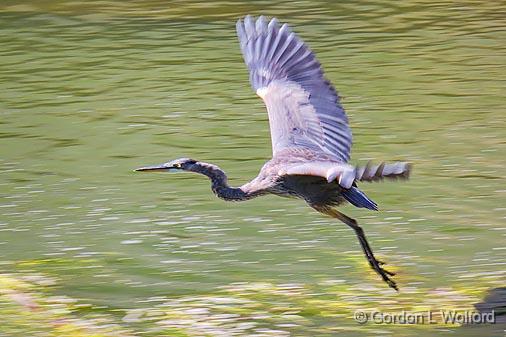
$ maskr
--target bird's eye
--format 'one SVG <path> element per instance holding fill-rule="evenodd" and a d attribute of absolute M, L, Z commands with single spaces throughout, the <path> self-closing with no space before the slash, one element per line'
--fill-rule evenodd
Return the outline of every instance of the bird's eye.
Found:
<path fill-rule="evenodd" d="M 177 163 L 173 165 L 175 168 L 181 168 L 181 164 Z"/>

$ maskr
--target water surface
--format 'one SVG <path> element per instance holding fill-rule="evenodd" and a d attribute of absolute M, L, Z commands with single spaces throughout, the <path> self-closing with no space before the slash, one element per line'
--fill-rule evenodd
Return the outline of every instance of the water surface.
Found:
<path fill-rule="evenodd" d="M 1 152 L 0 259 L 5 276 L 42 287 L 38 296 L 61 296 L 78 300 L 66 319 L 106 317 L 132 335 L 215 335 L 330 336 L 344 330 L 349 336 L 369 334 L 433 336 L 434 330 L 452 336 L 458 327 L 442 325 L 426 326 L 358 325 L 353 319 L 353 310 L 379 308 L 386 311 L 456 308 L 468 309 L 483 299 L 487 290 L 506 285 L 505 126 L 504 3 L 463 1 L 432 4 L 422 1 L 387 2 L 379 1 L 340 2 L 196 1 L 91 1 L 37 2 L 3 1 L 0 5 L 0 111 Z M 238 185 L 254 177 L 271 154 L 267 116 L 261 101 L 252 93 L 235 34 L 235 21 L 247 13 L 274 16 L 287 23 L 312 47 L 342 97 L 354 135 L 352 162 L 405 160 L 415 164 L 411 182 L 362 185 L 365 192 L 380 205 L 380 213 L 344 207 L 343 211 L 361 222 L 375 251 L 396 271 L 401 293 L 390 290 L 369 270 L 353 232 L 342 224 L 311 211 L 302 202 L 268 196 L 243 203 L 228 204 L 214 197 L 205 178 L 192 175 L 142 175 L 131 172 L 136 167 L 185 156 L 218 164 L 229 173 L 231 183 Z M 36 324 L 12 323 L 0 335 L 36 335 L 44 330 Z M 37 322 L 51 331 L 55 325 L 38 317 Z M 2 314 L 16 322 L 16 311 Z M 34 275 L 52 282 L 34 282 Z"/>

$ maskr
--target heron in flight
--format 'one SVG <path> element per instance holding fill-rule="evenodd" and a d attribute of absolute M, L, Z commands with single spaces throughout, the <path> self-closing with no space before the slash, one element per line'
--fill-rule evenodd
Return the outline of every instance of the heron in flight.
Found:
<path fill-rule="evenodd" d="M 150 172 L 157 171 L 188 171 L 205 175 L 210 179 L 212 191 L 220 198 L 229 201 L 242 201 L 268 194 L 302 199 L 315 210 L 341 221 L 353 229 L 369 264 L 392 289 L 398 289 L 391 272 L 383 268 L 383 263 L 375 257 L 363 231 L 356 221 L 337 210 L 336 206 L 348 202 L 357 207 L 377 210 L 377 204 L 358 188 L 358 182 L 371 182 L 385 179 L 408 179 L 411 165 L 402 162 L 356 167 L 348 164 L 352 142 L 352 137 L 347 117 L 334 88 L 324 75 L 320 64 L 306 44 L 292 32 L 286 24 L 280 25 L 275 18 L 268 22 L 262 15 L 257 20 L 247 15 L 243 21 L 239 20 L 236 27 L 244 60 L 249 70 L 251 85 L 264 102 L 268 113 L 272 145 L 272 158 L 263 165 L 257 177 L 240 187 L 230 187 L 227 182 L 227 174 L 216 165 L 187 158 L 176 159 L 160 165 L 137 168 L 136 171 Z"/>

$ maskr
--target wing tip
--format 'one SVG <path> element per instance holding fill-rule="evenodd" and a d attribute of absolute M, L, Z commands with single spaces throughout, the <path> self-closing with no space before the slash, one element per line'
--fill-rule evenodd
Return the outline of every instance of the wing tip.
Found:
<path fill-rule="evenodd" d="M 252 33 L 260 34 L 276 28 L 283 29 L 291 33 L 290 27 L 285 23 L 279 28 L 280 24 L 277 18 L 273 16 L 269 21 L 266 16 L 262 15 L 255 17 L 249 14 L 241 18 L 239 18 L 236 23 L 237 32 L 246 32 L 248 36 L 253 35 Z"/>
<path fill-rule="evenodd" d="M 266 19 L 267 18 L 263 15 L 262 15 L 258 17 L 256 21 L 256 30 L 258 34 L 262 34 L 262 33 L 267 31 L 267 27 L 268 27 Z"/>
<path fill-rule="evenodd" d="M 238 19 L 236 23 L 236 31 L 239 38 L 244 35 L 244 28 L 243 21 L 240 19 Z"/>

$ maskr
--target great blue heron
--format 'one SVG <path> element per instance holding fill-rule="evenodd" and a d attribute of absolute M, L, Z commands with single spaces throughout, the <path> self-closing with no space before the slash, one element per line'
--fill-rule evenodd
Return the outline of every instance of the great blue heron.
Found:
<path fill-rule="evenodd" d="M 228 186 L 226 173 L 215 165 L 187 158 L 176 159 L 160 165 L 138 168 L 137 171 L 189 171 L 205 175 L 211 180 L 212 190 L 218 197 L 227 201 L 243 201 L 267 194 L 300 198 L 317 211 L 342 221 L 355 231 L 362 249 L 370 265 L 391 288 L 398 289 L 391 277 L 394 273 L 384 270 L 382 262 L 376 259 L 362 229 L 355 220 L 336 210 L 335 207 L 346 201 L 357 207 L 377 210 L 377 204 L 366 196 L 357 186 L 358 181 L 378 181 L 384 178 L 397 179 L 408 179 L 411 165 L 405 163 L 383 164 L 375 166 L 354 167 L 348 163 L 352 139 L 347 117 L 340 103 L 339 97 L 330 82 L 325 79 L 320 64 L 311 51 L 284 23 L 281 27 L 275 17 L 269 22 L 261 15 L 256 21 L 250 16 L 246 16 L 243 21 L 239 20 L 236 27 L 244 59 L 250 73 L 250 82 L 257 95 L 263 99 L 268 112 L 273 154 L 272 159 L 266 162 L 255 179 L 237 188 Z"/>

